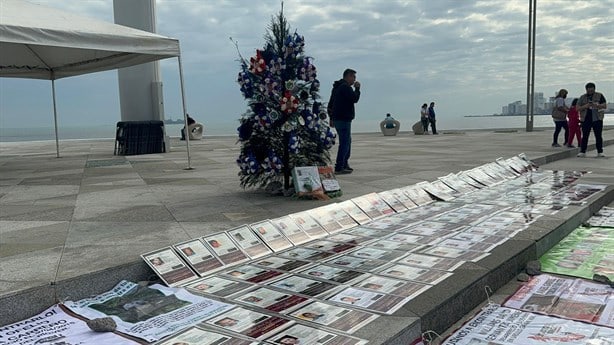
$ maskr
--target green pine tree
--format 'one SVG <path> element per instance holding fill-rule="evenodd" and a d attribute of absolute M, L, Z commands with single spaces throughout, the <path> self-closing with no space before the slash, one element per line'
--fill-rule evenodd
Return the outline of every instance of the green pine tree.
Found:
<path fill-rule="evenodd" d="M 271 18 L 271 22 L 264 36 L 265 44 L 264 48 L 256 51 L 256 56 L 252 57 L 249 61 L 240 56 L 241 68 L 238 78 L 242 93 L 247 101 L 249 109 L 240 117 L 239 138 L 241 150 L 238 160 L 240 182 L 243 187 L 263 187 L 272 182 L 280 181 L 287 177 L 294 166 L 323 165 L 330 165 L 330 149 L 334 143 L 335 137 L 326 120 L 326 113 L 320 101 L 319 90 L 319 82 L 316 77 L 316 70 L 311 58 L 304 55 L 304 38 L 295 32 L 291 34 L 289 25 L 283 13 L 283 3 L 280 12 Z"/>

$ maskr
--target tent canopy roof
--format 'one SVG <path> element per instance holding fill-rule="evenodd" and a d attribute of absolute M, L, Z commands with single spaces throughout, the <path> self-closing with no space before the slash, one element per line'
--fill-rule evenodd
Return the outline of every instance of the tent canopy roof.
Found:
<path fill-rule="evenodd" d="M 179 40 L 144 31 L 73 14 L 19 0 L 0 0 L 0 77 L 9 77 L 43 79 L 54 79 L 126 67 L 180 55 Z"/>

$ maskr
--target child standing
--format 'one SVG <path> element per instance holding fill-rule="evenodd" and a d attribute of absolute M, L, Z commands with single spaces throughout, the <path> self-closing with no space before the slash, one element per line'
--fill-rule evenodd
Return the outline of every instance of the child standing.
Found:
<path fill-rule="evenodd" d="M 574 136 L 576 136 L 578 143 L 578 148 L 581 143 L 581 130 L 579 118 L 579 114 L 577 108 L 577 104 L 578 100 L 576 97 L 572 102 L 572 103 L 567 115 L 568 117 L 569 132 L 569 136 L 567 142 L 567 148 L 574 148 L 573 144 L 572 146 Z"/>

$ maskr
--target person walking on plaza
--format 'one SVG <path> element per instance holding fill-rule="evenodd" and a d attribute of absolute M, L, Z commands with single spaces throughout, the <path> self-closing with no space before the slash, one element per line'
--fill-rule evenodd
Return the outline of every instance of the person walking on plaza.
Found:
<path fill-rule="evenodd" d="M 436 135 L 438 134 L 436 128 L 436 117 L 434 109 L 435 103 L 433 102 L 431 102 L 429 107 L 428 110 L 428 119 L 431 125 L 432 133 L 432 134 Z"/>
<path fill-rule="evenodd" d="M 580 151 L 577 156 L 580 157 L 585 157 L 591 130 L 593 130 L 595 137 L 597 153 L 597 157 L 606 157 L 603 153 L 603 140 L 602 136 L 604 112 L 607 107 L 607 102 L 603 94 L 595 91 L 595 84 L 590 82 L 585 85 L 586 93 L 579 98 L 577 107 L 580 115 L 580 119 L 582 130 L 582 139 Z"/>
<path fill-rule="evenodd" d="M 555 125 L 555 131 L 553 137 L 552 147 L 562 147 L 558 142 L 558 137 L 560 132 L 563 127 L 565 131 L 564 134 L 564 145 L 567 145 L 567 141 L 569 136 L 569 131 L 567 121 L 567 114 L 569 110 L 565 103 L 565 98 L 567 97 L 568 91 L 565 89 L 561 89 L 556 95 L 555 102 L 553 106 L 552 115 Z"/>
<path fill-rule="evenodd" d="M 346 69 L 343 73 L 343 78 L 334 82 L 328 106 L 330 116 L 338 135 L 339 143 L 335 167 L 335 173 L 340 174 L 350 174 L 353 170 L 348 163 L 351 153 L 351 125 L 352 121 L 355 117 L 355 105 L 359 100 L 361 92 L 360 91 L 361 84 L 356 79 L 356 71 L 351 69 Z"/>
<path fill-rule="evenodd" d="M 574 135 L 577 139 L 578 145 L 579 148 L 581 145 L 581 132 L 579 116 L 577 108 L 577 104 L 578 100 L 576 97 L 572 102 L 567 115 L 568 119 L 569 135 L 567 141 L 567 148 L 574 148 L 573 141 Z"/>
<path fill-rule="evenodd" d="M 427 134 L 428 134 L 429 119 L 428 116 L 429 113 L 427 107 L 428 109 L 428 105 L 425 103 L 424 103 L 421 108 L 420 112 L 421 116 L 421 121 L 425 136 Z"/>

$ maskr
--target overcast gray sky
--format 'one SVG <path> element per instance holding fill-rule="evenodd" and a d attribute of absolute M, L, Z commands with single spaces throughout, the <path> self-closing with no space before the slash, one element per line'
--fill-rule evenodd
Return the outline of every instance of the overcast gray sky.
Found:
<path fill-rule="evenodd" d="M 500 113 L 502 106 L 517 100 L 526 102 L 528 0 L 364 0 L 356 1 L 334 0 L 284 0 L 284 12 L 292 28 L 305 37 L 307 55 L 312 56 L 322 85 L 320 95 L 326 102 L 333 81 L 340 78 L 342 71 L 348 67 L 357 70 L 363 93 L 357 108 L 357 117 L 378 119 L 389 113 L 400 119 L 417 120 L 420 104 L 435 101 L 438 116 L 441 120 L 457 118 L 467 115 Z M 235 123 L 247 107 L 235 80 L 239 69 L 238 54 L 229 37 L 237 41 L 242 55 L 248 58 L 264 45 L 263 36 L 272 16 L 280 10 L 280 0 L 157 0 L 158 33 L 179 39 L 181 44 L 188 112 L 215 132 L 215 126 Z M 571 98 L 583 94 L 585 82 L 594 81 L 610 102 L 614 102 L 614 0 L 538 0 L 537 14 L 536 65 L 535 91 L 551 96 L 560 88 L 568 88 Z M 60 126 L 112 124 L 120 120 L 116 71 L 111 71 L 58 80 L 56 86 Z M 52 126 L 51 82 L 45 81 L 0 78 L 0 125 L 4 127 Z M 113 0 L 32 0 L 32 2 L 112 22 L 113 18 Z M 167 118 L 179 118 L 181 111 L 176 58 L 161 62 Z"/>

